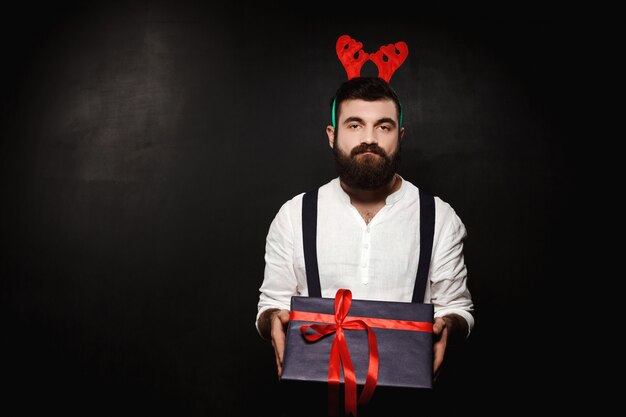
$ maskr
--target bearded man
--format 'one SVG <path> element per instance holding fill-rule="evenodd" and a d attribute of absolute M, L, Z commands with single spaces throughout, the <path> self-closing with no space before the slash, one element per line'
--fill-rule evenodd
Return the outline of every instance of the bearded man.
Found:
<path fill-rule="evenodd" d="M 357 77 L 344 82 L 338 89 L 332 101 L 333 123 L 325 128 L 335 160 L 338 177 L 319 187 L 317 201 L 317 257 L 322 297 L 333 298 L 338 289 L 350 288 L 354 299 L 411 302 L 420 252 L 420 193 L 418 188 L 398 174 L 401 145 L 405 130 L 402 124 L 402 108 L 397 95 L 386 80 L 376 77 Z M 439 372 L 448 346 L 466 339 L 474 324 L 472 299 L 467 286 L 467 271 L 463 254 L 463 242 L 466 236 L 465 226 L 451 206 L 438 197 L 434 197 L 435 218 L 430 267 L 423 302 L 434 304 L 434 321 L 433 370 L 435 377 Z M 264 278 L 260 290 L 256 327 L 261 336 L 272 342 L 275 353 L 277 370 L 280 377 L 285 343 L 285 327 L 289 320 L 291 296 L 308 294 L 302 226 L 303 192 L 284 203 L 271 223 L 266 241 Z"/>

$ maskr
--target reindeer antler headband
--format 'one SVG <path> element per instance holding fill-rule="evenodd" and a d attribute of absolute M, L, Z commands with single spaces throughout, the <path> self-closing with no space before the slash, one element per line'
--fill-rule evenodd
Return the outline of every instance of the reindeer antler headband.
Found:
<path fill-rule="evenodd" d="M 385 46 L 381 46 L 377 52 L 370 54 L 362 50 L 363 44 L 355 40 L 348 35 L 343 35 L 338 38 L 336 45 L 336 51 L 339 59 L 342 63 L 347 73 L 348 79 L 359 77 L 361 68 L 368 59 L 375 63 L 379 72 L 378 77 L 383 79 L 389 83 L 392 75 L 403 63 L 408 55 L 408 47 L 406 43 L 401 41 L 394 44 L 389 44 Z"/>
<path fill-rule="evenodd" d="M 383 79 L 389 83 L 391 78 L 394 73 L 403 63 L 408 55 L 408 47 L 406 43 L 402 41 L 391 44 L 381 46 L 377 52 L 370 54 L 362 50 L 363 44 L 350 37 L 349 35 L 341 35 L 336 42 L 336 51 L 338 57 L 345 69 L 349 80 L 353 78 L 360 77 L 360 72 L 363 65 L 370 59 L 378 68 L 378 77 Z M 336 127 L 335 114 L 336 102 L 333 100 L 332 113 L 332 126 Z M 402 125 L 402 112 L 400 106 L 400 114 L 399 121 L 401 127 Z"/>

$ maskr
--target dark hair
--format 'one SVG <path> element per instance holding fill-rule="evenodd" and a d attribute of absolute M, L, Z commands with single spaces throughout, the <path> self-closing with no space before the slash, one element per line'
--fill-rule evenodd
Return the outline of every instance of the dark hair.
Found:
<path fill-rule="evenodd" d="M 367 101 L 374 101 L 388 99 L 392 100 L 395 105 L 400 126 L 402 123 L 402 110 L 399 98 L 396 93 L 389 84 L 384 79 L 377 77 L 357 77 L 346 81 L 340 85 L 331 101 L 331 107 L 333 126 L 337 125 L 334 122 L 339 119 L 339 111 L 341 103 L 346 100 L 353 99 L 359 99 Z"/>

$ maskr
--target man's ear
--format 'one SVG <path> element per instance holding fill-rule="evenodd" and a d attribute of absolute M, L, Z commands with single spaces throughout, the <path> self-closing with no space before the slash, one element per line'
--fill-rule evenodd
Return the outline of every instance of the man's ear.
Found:
<path fill-rule="evenodd" d="M 403 138 L 405 131 L 404 127 L 401 127 L 400 130 L 400 137 L 399 135 L 400 140 L 400 142 Z"/>
<path fill-rule="evenodd" d="M 328 138 L 329 142 L 329 146 L 332 148 L 334 148 L 334 136 L 335 130 L 333 126 L 332 125 L 328 125 L 326 129 L 326 131 Z"/>

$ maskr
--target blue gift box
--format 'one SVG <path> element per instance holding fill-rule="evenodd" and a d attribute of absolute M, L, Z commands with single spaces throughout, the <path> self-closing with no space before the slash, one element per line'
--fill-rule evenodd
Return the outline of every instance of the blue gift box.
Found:
<path fill-rule="evenodd" d="M 376 386 L 433 389 L 433 341 L 432 328 L 434 309 L 433 304 L 364 300 L 352 300 L 343 323 L 360 320 L 366 323 L 375 334 L 379 365 Z M 302 331 L 302 327 L 314 324 L 329 325 L 336 325 L 335 316 L 336 299 L 315 297 L 293 296 L 291 300 L 291 319 L 287 328 L 286 345 L 283 359 L 281 380 L 329 382 L 329 362 L 332 345 L 337 333 L 331 333 L 314 341 L 308 341 Z M 345 339 L 358 385 L 365 385 L 370 359 L 370 347 L 366 330 L 353 330 L 344 328 Z M 315 333 L 312 328 L 307 328 L 305 334 Z M 344 370 L 342 366 L 341 381 L 344 384 Z M 387 328 L 377 327 L 379 324 Z"/>

